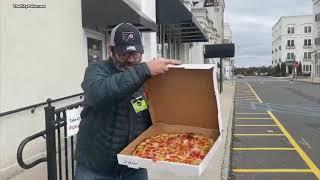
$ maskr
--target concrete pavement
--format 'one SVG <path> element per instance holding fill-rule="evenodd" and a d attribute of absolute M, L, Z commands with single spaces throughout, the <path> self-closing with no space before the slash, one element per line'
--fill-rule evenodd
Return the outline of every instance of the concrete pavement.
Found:
<path fill-rule="evenodd" d="M 202 176 L 198 177 L 180 177 L 170 173 L 162 173 L 154 171 L 149 171 L 149 179 L 152 180 L 182 180 L 180 179 L 187 180 L 223 180 L 228 179 L 229 168 L 229 164 L 231 137 L 231 133 L 233 114 L 234 102 L 235 82 L 231 80 L 226 80 L 228 81 L 224 81 L 224 87 L 223 92 L 220 97 L 221 99 L 221 105 L 224 131 L 222 135 L 222 142 L 224 142 L 219 148 L 216 155 L 205 170 Z"/>

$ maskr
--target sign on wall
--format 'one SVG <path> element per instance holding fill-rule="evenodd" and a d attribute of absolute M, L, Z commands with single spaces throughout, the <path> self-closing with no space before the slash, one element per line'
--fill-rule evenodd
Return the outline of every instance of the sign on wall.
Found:
<path fill-rule="evenodd" d="M 102 40 L 90 38 L 88 36 L 87 40 L 88 54 L 88 61 L 90 62 L 94 62 L 96 61 L 101 60 L 103 59 L 103 55 L 102 44 L 103 44 Z"/>
<path fill-rule="evenodd" d="M 79 108 L 68 110 L 66 111 L 66 115 L 67 131 L 67 137 L 73 136 L 77 134 L 79 130 L 79 125 L 81 121 L 81 117 L 80 114 L 83 109 L 84 108 L 80 107 Z"/>

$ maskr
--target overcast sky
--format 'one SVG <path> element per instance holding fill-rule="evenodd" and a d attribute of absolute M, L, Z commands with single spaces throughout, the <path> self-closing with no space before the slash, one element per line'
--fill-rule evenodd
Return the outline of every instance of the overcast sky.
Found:
<path fill-rule="evenodd" d="M 239 67 L 258 66 L 263 65 L 271 65 L 272 59 L 272 27 L 281 16 L 304 15 L 312 15 L 312 0 L 225 0 L 226 5 L 225 14 L 225 22 L 230 24 L 233 32 L 233 39 L 236 45 L 236 49 L 240 49 L 236 54 L 236 66 Z"/>

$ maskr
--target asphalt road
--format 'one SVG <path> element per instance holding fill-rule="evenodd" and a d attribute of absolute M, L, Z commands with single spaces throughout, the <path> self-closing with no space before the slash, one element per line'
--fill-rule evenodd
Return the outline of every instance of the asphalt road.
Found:
<path fill-rule="evenodd" d="M 288 79 L 253 77 L 237 80 L 235 102 L 235 111 L 233 133 L 231 165 L 230 179 L 238 180 L 263 179 L 261 180 L 277 179 L 291 180 L 298 179 L 309 180 L 320 179 L 320 173 L 319 169 L 320 165 L 320 85 L 301 82 L 293 82 Z"/>

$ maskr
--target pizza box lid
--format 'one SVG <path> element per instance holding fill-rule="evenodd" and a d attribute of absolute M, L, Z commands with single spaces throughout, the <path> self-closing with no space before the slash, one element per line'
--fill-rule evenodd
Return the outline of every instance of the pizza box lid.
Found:
<path fill-rule="evenodd" d="M 215 68 L 216 66 L 212 64 L 184 64 L 176 66 L 170 66 L 169 71 L 163 75 L 155 76 L 146 81 L 144 87 L 151 117 L 153 124 L 159 123 L 184 125 L 209 129 L 216 129 L 222 132 L 222 123 L 220 107 L 220 100 L 218 90 L 216 74 Z"/>

